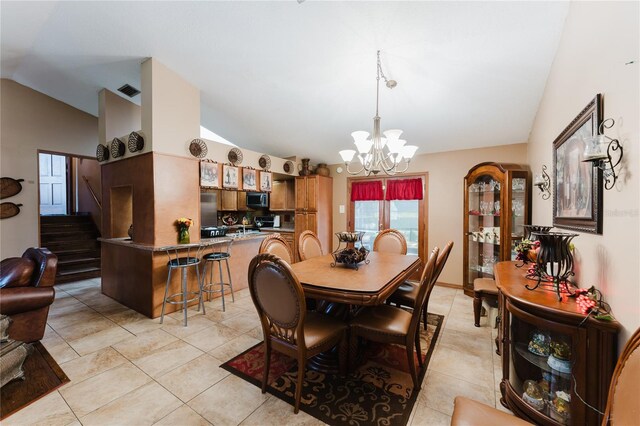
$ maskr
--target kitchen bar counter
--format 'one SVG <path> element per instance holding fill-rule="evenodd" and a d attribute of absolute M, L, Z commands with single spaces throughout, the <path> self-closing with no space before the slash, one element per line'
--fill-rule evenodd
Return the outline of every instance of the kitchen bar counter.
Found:
<path fill-rule="evenodd" d="M 135 243 L 129 238 L 112 238 L 108 239 L 102 238 L 98 238 L 98 240 L 104 243 L 120 245 L 149 251 L 165 251 L 170 247 L 173 251 L 174 247 L 180 249 L 195 248 L 200 245 L 209 246 L 228 242 L 231 239 L 237 241 L 260 238 L 264 238 L 266 235 L 255 232 L 243 235 L 231 234 L 223 237 L 207 238 L 201 238 L 200 243 L 180 244 L 173 245 L 171 246 L 154 246 L 146 244 Z"/>
<path fill-rule="evenodd" d="M 160 316 L 168 272 L 167 263 L 166 246 L 154 246 L 135 243 L 128 239 L 116 238 L 112 239 L 101 239 L 102 263 L 102 293 L 150 318 L 156 318 Z M 201 244 L 207 246 L 203 252 L 207 253 L 232 239 L 230 263 L 230 267 L 234 291 L 248 287 L 247 275 L 249 262 L 257 255 L 260 245 L 268 233 L 247 233 L 249 234 L 202 239 L 200 243 L 177 245 L 179 253 L 183 252 L 186 257 L 188 249 L 192 257 L 195 253 L 194 248 Z M 178 293 L 180 289 L 180 274 L 173 274 L 168 294 Z M 188 273 L 189 288 L 191 292 L 198 288 L 195 271 Z M 182 308 L 178 305 L 166 304 L 167 314 Z M 195 309 L 197 300 L 189 304 Z M 214 301 L 215 308 L 222 309 Z M 204 262 L 200 266 L 201 273 Z"/>
<path fill-rule="evenodd" d="M 263 227 L 259 229 L 262 231 L 269 232 L 274 232 L 291 233 L 295 232 L 294 228 L 281 228 L 267 227 Z"/>

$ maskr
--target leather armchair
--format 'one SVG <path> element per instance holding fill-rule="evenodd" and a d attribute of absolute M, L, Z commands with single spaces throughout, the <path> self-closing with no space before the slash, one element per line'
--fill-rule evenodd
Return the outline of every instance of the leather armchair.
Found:
<path fill-rule="evenodd" d="M 13 339 L 25 342 L 32 342 L 40 340 L 44 335 L 49 308 L 55 297 L 54 285 L 57 266 L 57 257 L 46 248 L 29 248 L 23 254 L 21 258 L 6 258 L 0 264 L 0 314 L 9 316 L 12 320 L 8 330 L 9 336 Z"/>

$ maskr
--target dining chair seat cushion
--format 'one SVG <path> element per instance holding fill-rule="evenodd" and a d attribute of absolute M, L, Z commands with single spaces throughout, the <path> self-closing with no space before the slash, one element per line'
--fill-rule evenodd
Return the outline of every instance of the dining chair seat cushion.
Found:
<path fill-rule="evenodd" d="M 349 325 L 353 328 L 358 328 L 364 330 L 368 333 L 387 335 L 405 335 L 408 333 L 412 317 L 412 313 L 406 311 L 402 309 L 389 305 L 380 305 L 363 309 L 352 321 Z"/>
<path fill-rule="evenodd" d="M 454 401 L 454 410 L 451 422 L 451 426 L 470 426 L 481 425 L 504 426 L 510 425 L 515 426 L 526 426 L 531 424 L 519 418 L 490 406 L 481 403 L 467 398 L 458 396 Z"/>
<path fill-rule="evenodd" d="M 220 260 L 225 259 L 230 257 L 229 253 L 223 252 L 213 252 L 215 253 L 210 253 L 203 256 L 204 260 Z"/>
<path fill-rule="evenodd" d="M 498 294 L 497 286 L 495 280 L 488 278 L 476 278 L 474 281 L 474 291 L 480 291 L 484 293 L 494 294 Z"/>
<path fill-rule="evenodd" d="M 167 265 L 173 267 L 182 267 L 199 263 L 200 261 L 201 260 L 196 257 L 181 257 L 179 258 L 170 260 Z"/>
<path fill-rule="evenodd" d="M 308 349 L 314 349 L 333 339 L 337 336 L 342 334 L 347 327 L 345 323 L 331 316 L 315 312 L 307 312 L 304 325 L 305 343 Z"/>
<path fill-rule="evenodd" d="M 416 298 L 417 298 L 419 287 L 419 283 L 417 282 L 406 281 L 401 285 L 400 285 L 396 291 L 390 296 L 388 300 L 393 303 L 409 307 L 414 307 Z"/>

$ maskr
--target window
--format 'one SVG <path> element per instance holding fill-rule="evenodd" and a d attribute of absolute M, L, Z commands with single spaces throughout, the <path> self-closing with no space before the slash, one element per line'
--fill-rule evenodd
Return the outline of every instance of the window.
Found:
<path fill-rule="evenodd" d="M 374 239 L 380 230 L 391 228 L 396 229 L 403 233 L 407 242 L 408 254 L 419 255 L 424 261 L 426 252 L 427 238 L 426 232 L 427 193 L 422 191 L 426 187 L 427 177 L 425 173 L 420 175 L 405 175 L 401 177 L 373 178 L 350 178 L 348 182 L 348 190 L 351 202 L 349 211 L 348 230 L 364 232 L 363 245 L 372 251 Z"/>

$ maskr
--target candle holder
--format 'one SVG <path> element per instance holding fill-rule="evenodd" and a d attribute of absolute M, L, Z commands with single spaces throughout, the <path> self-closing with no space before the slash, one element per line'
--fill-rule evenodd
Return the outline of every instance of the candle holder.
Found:
<path fill-rule="evenodd" d="M 545 200 L 549 199 L 551 194 L 550 191 L 550 182 L 551 184 L 550 178 L 548 174 L 546 165 L 542 165 L 542 173 L 538 175 L 535 175 L 534 181 L 534 185 L 538 187 L 541 193 L 542 199 Z"/>
<path fill-rule="evenodd" d="M 584 158 L 583 162 L 591 162 L 594 168 L 598 168 L 602 170 L 605 182 L 604 186 L 608 191 L 614 187 L 617 180 L 619 171 L 616 173 L 616 168 L 621 162 L 623 155 L 623 148 L 618 139 L 614 139 L 605 135 L 603 130 L 612 128 L 615 124 L 614 118 L 608 118 L 600 124 L 597 135 L 588 141 L 584 151 Z"/>
<path fill-rule="evenodd" d="M 531 232 L 540 242 L 540 249 L 537 256 L 536 263 L 527 277 L 538 282 L 532 287 L 527 284 L 525 287 L 529 290 L 534 290 L 540 286 L 549 287 L 555 291 L 558 297 L 558 300 L 562 300 L 562 293 L 573 295 L 571 288 L 573 285 L 568 278 L 574 275 L 573 268 L 573 254 L 570 246 L 571 240 L 579 234 L 574 234 L 554 232 Z"/>

